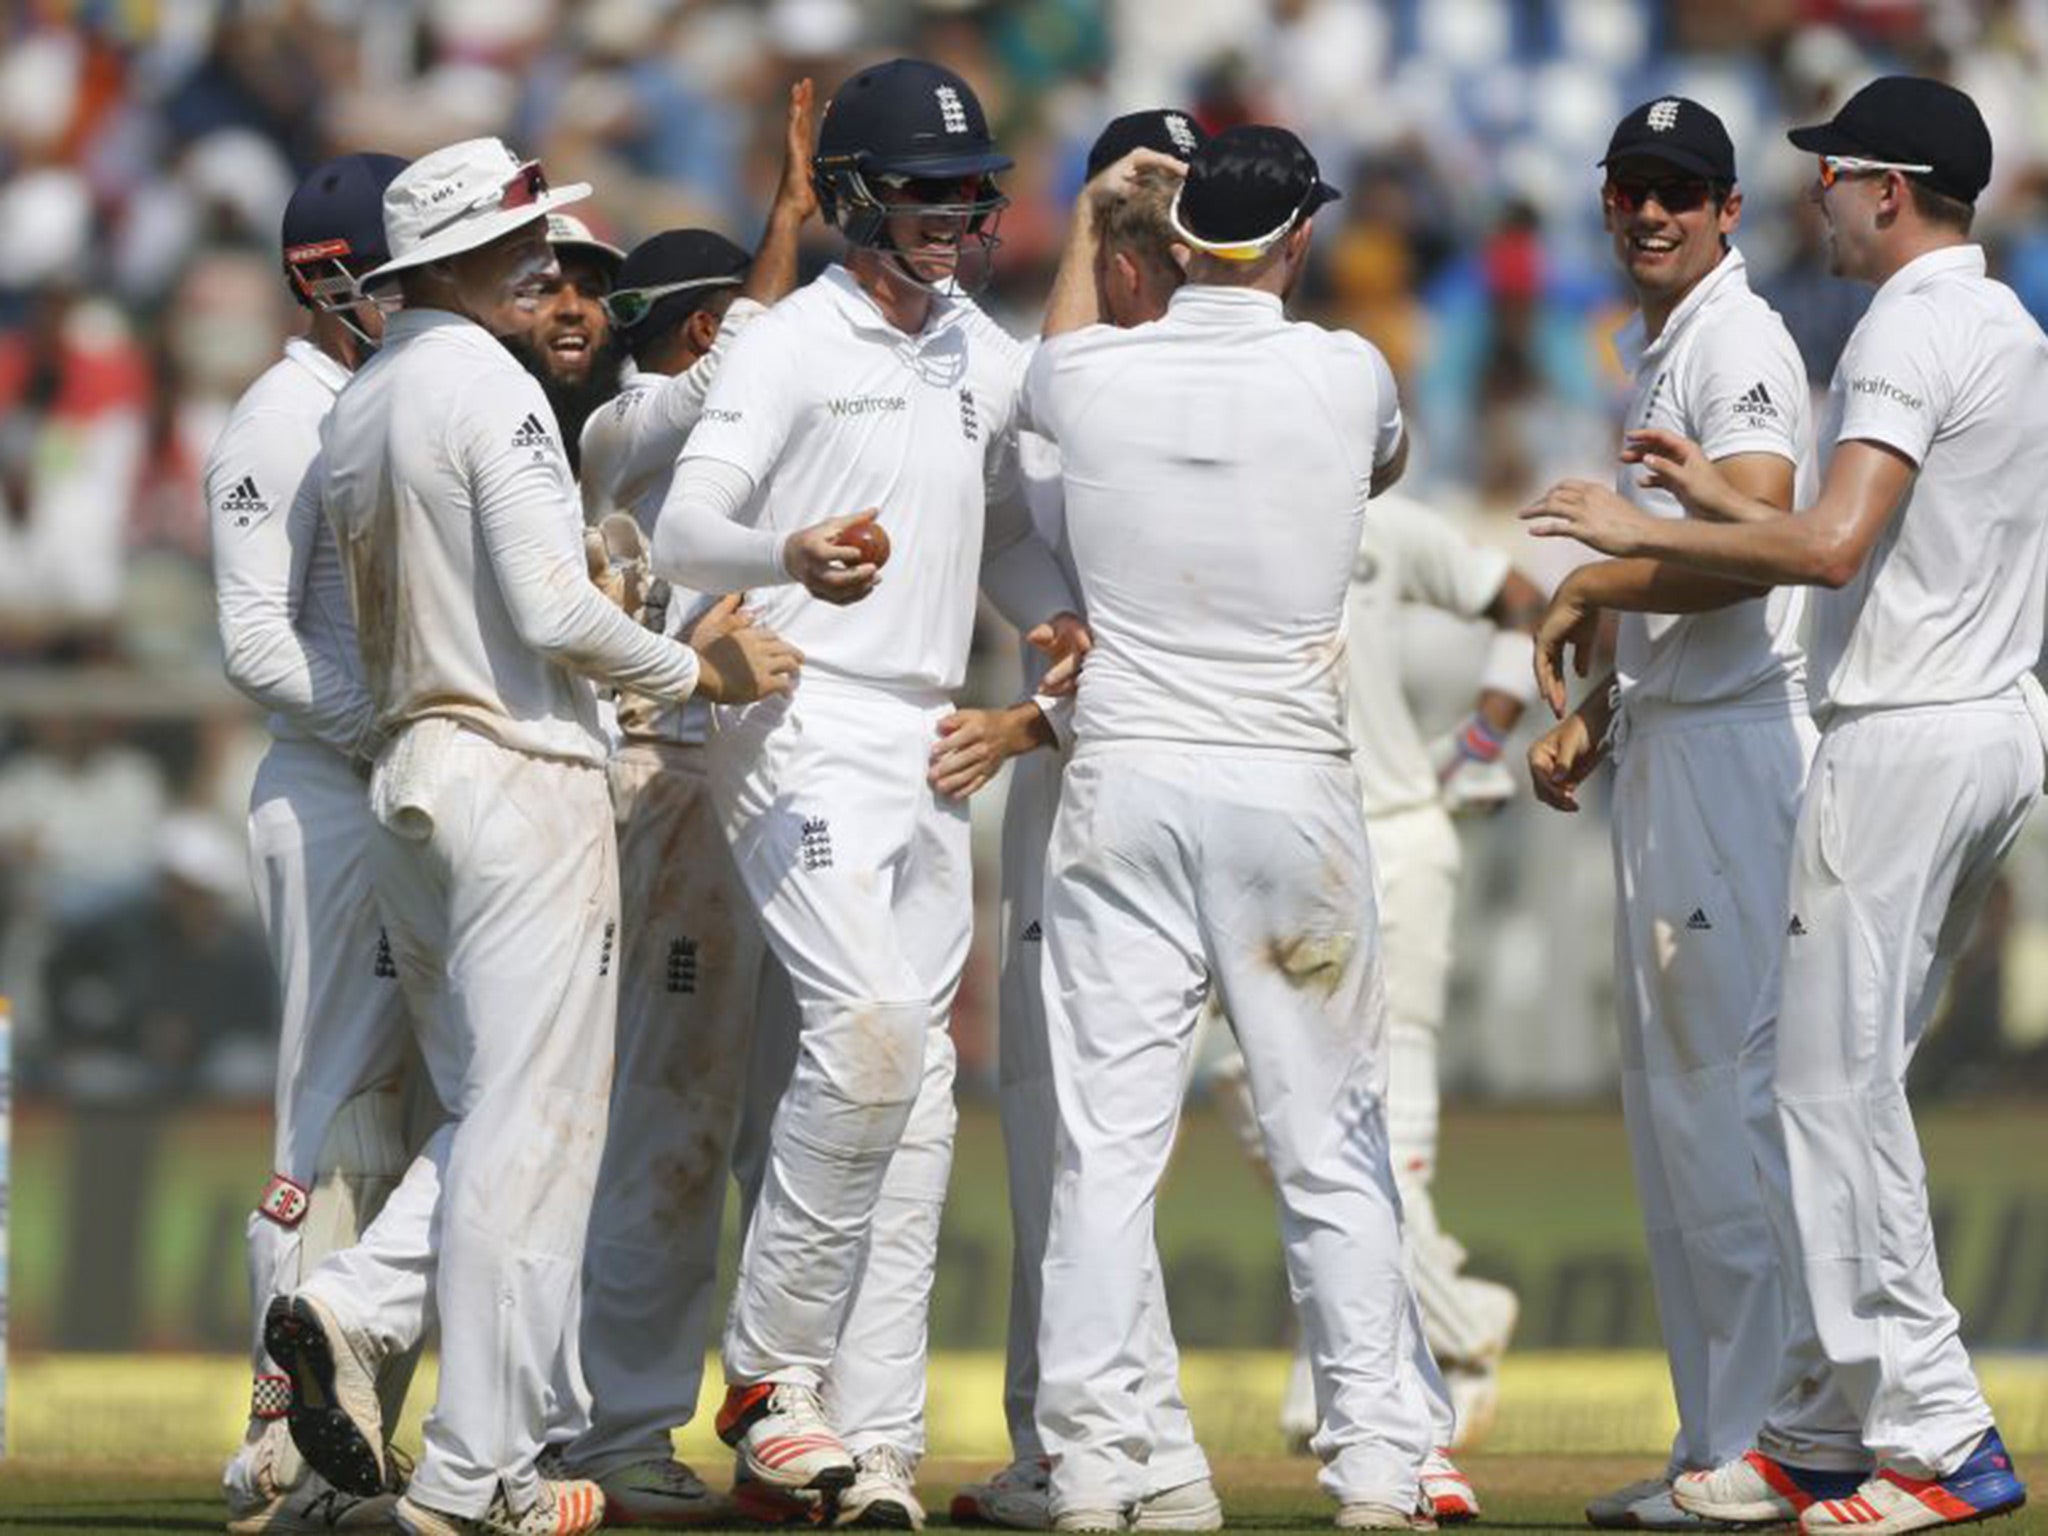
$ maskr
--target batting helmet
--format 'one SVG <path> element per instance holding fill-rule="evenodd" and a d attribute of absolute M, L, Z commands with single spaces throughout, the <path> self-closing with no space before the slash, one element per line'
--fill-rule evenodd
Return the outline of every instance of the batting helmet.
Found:
<path fill-rule="evenodd" d="M 362 301 L 355 279 L 389 259 L 381 206 L 385 189 L 408 162 L 388 154 L 356 153 L 332 159 L 315 168 L 293 192 L 283 215 L 281 237 L 284 271 L 295 298 L 304 307 L 328 311 L 344 309 Z"/>
<path fill-rule="evenodd" d="M 840 86 L 826 105 L 811 173 L 823 216 L 857 246 L 890 250 L 884 191 L 893 191 L 925 213 L 961 215 L 986 252 L 994 249 L 993 216 L 1009 202 L 991 179 L 1014 164 L 997 150 L 982 107 L 967 81 L 939 65 L 916 59 L 897 59 L 862 70 Z"/>

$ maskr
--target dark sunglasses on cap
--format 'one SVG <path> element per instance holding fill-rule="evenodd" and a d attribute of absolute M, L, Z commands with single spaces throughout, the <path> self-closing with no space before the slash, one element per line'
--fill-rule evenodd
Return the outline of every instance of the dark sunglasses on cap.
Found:
<path fill-rule="evenodd" d="M 718 275 L 643 287 L 614 290 L 600 301 L 613 324 L 621 329 L 630 329 L 644 320 L 663 299 L 681 292 L 739 286 L 744 279 L 739 275 Z"/>
<path fill-rule="evenodd" d="M 1644 208 L 1653 196 L 1666 213 L 1676 214 L 1693 212 L 1707 204 L 1715 194 L 1715 185 L 1705 177 L 1682 176 L 1661 179 L 1625 178 L 1609 177 L 1602 189 L 1603 203 L 1611 210 L 1625 216 L 1632 215 Z"/>

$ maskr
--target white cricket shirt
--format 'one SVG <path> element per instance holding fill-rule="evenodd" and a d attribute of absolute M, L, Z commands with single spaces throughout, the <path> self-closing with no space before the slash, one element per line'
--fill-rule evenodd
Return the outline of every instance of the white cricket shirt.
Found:
<path fill-rule="evenodd" d="M 1371 818 L 1441 802 L 1440 787 L 1427 745 L 1402 686 L 1400 621 L 1402 604 L 1422 604 L 1468 620 L 1480 619 L 1498 596 L 1511 567 L 1505 553 L 1472 542 L 1431 510 L 1395 491 L 1374 499 L 1366 514 L 1347 599 L 1351 737 L 1366 815 Z"/>
<path fill-rule="evenodd" d="M 696 684 L 697 662 L 689 649 L 639 626 L 601 595 L 586 575 L 580 499 L 556 435 L 555 420 L 537 381 L 483 327 L 445 310 L 405 310 L 389 320 L 383 345 L 338 398 L 324 428 L 323 504 L 341 543 L 366 676 L 384 733 L 425 718 L 452 718 L 514 751 L 598 764 L 608 756 L 591 678 L 662 698 L 686 699 Z"/>
<path fill-rule="evenodd" d="M 736 297 L 727 308 L 712 348 L 680 374 L 668 375 L 629 370 L 618 394 L 586 419 L 580 438 L 580 477 L 585 520 L 592 526 L 614 510 L 632 514 L 650 541 L 684 444 L 699 420 L 709 388 L 738 334 L 766 309 L 751 299 Z M 625 738 L 700 743 L 708 738 L 711 706 L 700 700 L 659 710 L 645 729 L 623 730 Z M 679 638 L 713 598 L 675 586 L 667 609 L 666 634 Z"/>
<path fill-rule="evenodd" d="M 683 452 L 684 463 L 705 458 L 738 468 L 754 486 L 739 522 L 783 536 L 823 520 L 877 507 L 893 549 L 876 590 L 863 601 L 843 607 L 819 602 L 795 582 L 754 588 L 748 600 L 763 622 L 803 650 L 809 673 L 888 688 L 952 691 L 964 676 L 979 583 L 1013 623 L 1026 630 L 1075 603 L 1049 551 L 1033 534 L 1016 464 L 1016 420 L 1023 359 L 1019 346 L 968 299 L 935 299 L 923 330 L 911 336 L 892 325 L 847 270 L 836 265 L 752 323 L 723 364 Z M 686 548 L 675 572 L 694 584 L 711 585 Z M 673 498 L 663 517 L 680 515 Z"/>
<path fill-rule="evenodd" d="M 209 511 L 220 631 L 228 677 L 241 691 L 270 711 L 267 724 L 276 740 L 319 741 L 350 758 L 364 751 L 375 711 L 364 681 L 338 548 L 320 513 L 314 467 L 323 422 L 350 376 L 346 369 L 306 339 L 287 341 L 284 356 L 253 383 L 236 403 L 206 463 L 203 485 Z"/>
<path fill-rule="evenodd" d="M 1618 352 L 1634 371 L 1634 388 L 1625 419 L 1628 428 L 1661 427 L 1697 442 L 1710 459 L 1757 453 L 1783 457 L 1795 466 L 1795 505 L 1807 504 L 1814 482 L 1808 382 L 1798 349 L 1777 313 L 1749 288 L 1742 253 L 1731 248 L 1674 310 L 1656 341 L 1646 343 L 1640 314 L 1615 337 Z M 1803 703 L 1806 683 L 1801 638 L 1805 589 L 1779 586 L 1757 597 L 1716 611 L 1690 615 L 1620 614 L 1616 671 L 1624 701 L 1699 704 L 1773 699 Z M 1654 516 L 1679 519 L 1687 513 L 1670 492 L 1639 486 L 1640 468 L 1623 464 L 1615 487 L 1637 507 Z"/>
<path fill-rule="evenodd" d="M 1861 440 L 1884 444 L 1911 459 L 1919 471 L 1855 578 L 1837 591 L 1816 591 L 1812 642 L 1814 707 L 1872 708 L 1962 702 L 2001 694 L 2037 663 L 2042 649 L 2044 583 L 2048 583 L 2048 340 L 2008 287 L 1987 278 L 1982 248 L 1965 244 L 1922 255 L 1886 280 L 1853 333 L 1832 381 L 1827 411 L 1827 444 Z"/>
<path fill-rule="evenodd" d="M 1243 749 L 1348 753 L 1345 600 L 1374 468 L 1392 458 L 1403 424 L 1391 374 L 1377 350 L 1355 335 L 1288 321 L 1277 297 L 1247 289 L 1186 285 L 1175 294 L 1164 318 L 1125 331 L 1100 324 L 1046 341 L 1030 367 L 1026 424 L 1049 438 L 1062 453 L 1066 533 L 1096 645 L 1081 673 L 1075 731 L 1082 744 L 1119 740 L 1173 741 Z"/>

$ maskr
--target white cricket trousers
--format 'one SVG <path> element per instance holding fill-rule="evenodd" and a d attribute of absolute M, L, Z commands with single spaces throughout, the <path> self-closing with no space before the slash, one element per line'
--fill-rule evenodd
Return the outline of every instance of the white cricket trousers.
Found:
<path fill-rule="evenodd" d="M 1015 1459 L 1044 1456 L 1035 1421 L 1043 1270 L 1057 1150 L 1057 1111 L 1042 990 L 1044 874 L 1066 754 L 1039 750 L 1013 760 L 1002 829 L 998 1068 L 1000 1121 L 1004 1140 L 1013 1243 L 1006 1347 L 1004 1409 Z M 1168 1316 L 1162 1274 L 1155 1253 L 1141 1304 L 1141 1337 L 1150 1340 L 1142 1392 L 1154 1447 L 1145 1473 L 1147 1494 L 1209 1478 L 1210 1467 L 1198 1442 L 1179 1384 L 1177 1351 Z"/>
<path fill-rule="evenodd" d="M 617 833 L 621 896 L 617 1038 L 608 1130 L 591 1216 L 581 1295 L 580 1358 L 589 1398 L 582 1430 L 567 1448 L 568 1463 L 581 1475 L 601 1477 L 632 1463 L 671 1456 L 670 1431 L 694 1417 L 703 1371 L 732 1145 L 746 1081 L 766 946 L 729 852 L 710 794 L 705 746 L 633 741 L 616 752 L 608 771 Z"/>
<path fill-rule="evenodd" d="M 797 1002 L 795 1065 L 773 1121 L 762 1187 L 748 1226 L 722 1357 L 729 1382 L 793 1381 L 824 1389 L 829 1417 L 854 1452 L 883 1441 L 920 1455 L 930 1286 L 955 1130 L 953 1045 L 947 1027 L 971 939 L 972 893 L 966 805 L 940 798 L 925 781 L 936 725 L 952 708 L 938 692 L 897 693 L 808 672 L 795 696 L 722 711 L 711 746 L 713 790 L 740 875 Z M 856 1370 L 832 1370 L 840 1354 L 861 1356 Z M 870 1244 L 878 1224 L 889 1229 L 886 1241 Z"/>
<path fill-rule="evenodd" d="M 1315 1374 L 1321 1485 L 1337 1499 L 1415 1507 L 1419 1467 L 1433 1443 L 1430 1406 L 1409 1363 L 1420 1335 L 1403 1270 L 1398 1200 L 1389 1161 L 1384 1115 L 1386 1004 L 1379 964 L 1373 873 L 1355 775 L 1348 760 L 1145 744 L 1083 745 L 1067 768 L 1046 874 L 1045 1004 L 1060 1126 L 1040 1328 L 1038 1428 L 1053 1463 L 1053 1511 L 1126 1507 L 1143 1495 L 1152 1440 L 1142 1389 L 1151 1349 L 1140 1330 L 1142 1297 L 1152 1280 L 1155 1196 L 1174 1141 L 1192 1036 L 1212 985 L 1235 1022 L 1280 1203 L 1284 1257 Z"/>
<path fill-rule="evenodd" d="M 1718 1466 L 1754 1446 L 1788 1342 L 1788 1297 L 1771 1225 L 1770 1194 L 1788 1188 L 1783 1148 L 1776 1131 L 1771 1091 L 1787 878 L 1801 793 L 1817 734 L 1803 708 L 1777 702 L 1630 707 L 1616 758 L 1612 842 L 1617 893 L 1615 943 L 1623 1107 L 1645 1226 L 1650 1269 L 1680 1423 L 1667 1466 L 1673 1472 Z"/>
<path fill-rule="evenodd" d="M 2042 792 L 2044 748 L 2018 691 L 1971 704 L 1870 711 L 1833 719 L 1823 735 L 1797 829 L 1776 1075 L 1777 1112 L 1789 1156 L 1796 1237 L 1785 1261 L 1811 1301 L 1821 1348 L 1790 1357 L 1763 1443 L 1795 1463 L 1854 1470 L 1875 1462 L 1913 1477 L 1940 1477 L 1956 1469 L 1992 1422 L 1944 1290 L 1928 1210 L 1924 1165 L 1904 1088 L 1908 1066 L 2000 864 Z M 1824 1427 L 1780 1422 L 1819 1381 L 1846 1410 Z"/>
<path fill-rule="evenodd" d="M 253 1327 L 252 1367 L 256 1378 L 280 1376 L 261 1343 L 263 1319 L 270 1298 L 293 1291 L 330 1251 L 352 1244 L 396 1185 L 409 1161 L 403 1107 L 411 1037 L 396 973 L 372 897 L 366 860 L 373 823 L 364 782 L 345 759 L 325 745 L 283 739 L 272 744 L 256 771 L 248 821 L 249 856 L 257 910 L 278 982 L 280 1010 L 272 1180 L 247 1223 L 247 1268 Z"/>
<path fill-rule="evenodd" d="M 329 1257 L 303 1289 L 388 1350 L 411 1347 L 433 1317 L 438 1322 L 441 1380 L 410 1491 L 432 1509 L 481 1516 L 501 1482 L 514 1509 L 539 1496 L 535 1460 L 565 1354 L 606 1121 L 616 1001 L 618 881 L 609 795 L 601 768 L 511 752 L 445 719 L 411 725 L 384 750 L 372 778 L 371 874 L 430 1077 L 448 1116 L 357 1246 Z"/>

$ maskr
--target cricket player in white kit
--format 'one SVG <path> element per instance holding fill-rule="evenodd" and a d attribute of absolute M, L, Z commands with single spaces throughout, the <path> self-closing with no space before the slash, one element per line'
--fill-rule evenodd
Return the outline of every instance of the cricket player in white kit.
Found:
<path fill-rule="evenodd" d="M 1784 1296 L 1765 1187 L 1784 1190 L 1787 1174 L 1770 1102 L 1779 951 L 1795 820 L 1816 735 L 1807 712 L 1799 588 L 1761 588 L 1640 560 L 1596 562 L 1568 576 L 1545 623 L 1547 686 L 1561 694 L 1553 650 L 1572 634 L 1583 663 L 1600 609 L 1621 608 L 1616 673 L 1532 750 L 1538 793 L 1569 810 L 1574 786 L 1605 756 L 1615 760 L 1616 963 L 1623 1101 L 1680 1428 L 1662 1473 L 1594 1499 L 1586 1512 L 1594 1526 L 1688 1530 L 1704 1523 L 1671 1503 L 1676 1475 L 1719 1465 L 1754 1443 L 1788 1339 Z M 1667 96 L 1639 106 L 1619 123 L 1608 146 L 1601 206 L 1616 255 L 1640 308 L 1616 344 L 1636 373 L 1627 426 L 1665 428 L 1698 441 L 1730 480 L 1782 512 L 1812 483 L 1806 370 L 1784 323 L 1749 287 L 1743 255 L 1729 243 L 1742 215 L 1733 146 L 1719 118 L 1695 100 Z M 1616 490 L 1651 517 L 1682 518 L 1677 500 L 1623 468 Z"/>
<path fill-rule="evenodd" d="M 252 880 L 281 995 L 272 1176 L 248 1224 L 248 1268 L 255 1333 L 255 1380 L 247 1435 L 223 1474 L 233 1532 L 386 1525 L 394 1497 L 340 1494 L 304 1466 L 285 1429 L 291 1383 L 267 1358 L 260 1336 L 270 1298 L 293 1291 L 330 1250 L 351 1245 L 402 1175 L 408 1158 L 401 1107 L 410 1036 L 390 951 L 373 905 L 365 861 L 372 826 L 364 779 L 375 740 L 373 702 L 363 679 L 338 551 L 315 494 L 302 495 L 318 452 L 320 427 L 352 370 L 374 352 L 383 316 L 357 292 L 354 278 L 385 260 L 381 195 L 404 161 L 362 153 L 323 163 L 295 191 L 283 218 L 284 265 L 295 299 L 312 314 L 311 328 L 237 402 L 205 468 L 221 633 L 229 680 L 268 710 L 273 743 L 258 770 L 249 817 Z M 409 1359 L 394 1360 L 383 1387 L 388 1433 L 409 1375 Z"/>
<path fill-rule="evenodd" d="M 1433 1441 L 1428 1403 L 1409 1362 L 1421 1334 L 1402 1270 L 1398 1208 L 1384 1131 L 1385 1014 L 1372 875 L 1345 719 L 1344 598 L 1368 494 L 1396 478 L 1406 457 L 1400 410 L 1385 360 L 1360 338 L 1286 322 L 1281 299 L 1305 264 L 1312 214 L 1331 197 L 1305 147 L 1285 130 L 1244 126 L 1197 149 L 1173 211 L 1175 232 L 1194 252 L 1164 320 L 1126 331 L 1098 325 L 1060 334 L 1055 314 L 1028 378 L 1026 420 L 1063 454 L 1068 539 L 1095 631 L 1045 879 L 1045 1000 L 1061 1127 L 1039 1344 L 1038 1429 L 1053 1460 L 1051 1506 L 1058 1529 L 1120 1530 L 1143 1491 L 1151 1429 L 1137 1389 L 1147 1362 L 1139 1309 L 1153 1247 L 1153 1203 L 1178 1122 L 1187 1051 L 1211 987 L 1238 1025 L 1280 1200 L 1289 1279 L 1310 1341 L 1323 1424 L 1314 1444 L 1345 1528 L 1420 1529 L 1419 1472 Z M 1146 402 L 1145 410 L 1102 410 L 1108 398 Z"/>
<path fill-rule="evenodd" d="M 1645 479 L 1679 496 L 1692 517 L 1649 519 L 1604 488 L 1568 481 L 1528 511 L 1539 533 L 1574 536 L 1611 555 L 1672 560 L 1755 584 L 1815 584 L 1811 692 L 1823 732 L 1799 815 L 1786 926 L 1774 1096 L 1792 1178 L 1781 1230 L 1786 1285 L 1809 1301 L 1818 1341 L 1791 1340 L 1755 1450 L 1677 1482 L 1679 1507 L 1713 1519 L 1798 1520 L 1802 1531 L 1893 1533 L 1964 1523 L 2019 1507 L 2025 1497 L 1976 1380 L 1940 1276 L 1904 1074 L 2000 861 L 2042 792 L 2047 711 L 2031 670 L 2041 654 L 2048 561 L 2048 442 L 2038 408 L 2048 389 L 2048 340 L 2008 288 L 1985 278 L 1983 250 L 1967 240 L 1975 199 L 1990 178 L 1991 138 L 1970 98 L 1936 81 L 1890 76 L 1857 92 L 1830 123 L 1793 131 L 1791 142 L 1822 157 L 1814 193 L 1827 223 L 1834 270 L 1879 285 L 1834 374 L 1825 436 L 1833 448 L 1818 498 L 1788 518 L 1740 492 L 1700 446 L 1662 427 L 1631 433 L 1629 456 Z"/>
<path fill-rule="evenodd" d="M 1049 1465 L 1036 1426 L 1041 1279 L 1057 1152 L 1057 1115 L 1041 982 L 1044 870 L 1069 742 L 1054 741 L 1044 751 L 1023 750 L 1013 761 L 1002 824 L 999 1091 L 1012 1236 L 1004 1401 L 1013 1460 L 990 1477 L 959 1489 L 951 1503 L 952 1518 L 1035 1530 L 1049 1527 Z M 1087 183 L 1075 212 L 1074 237 L 1087 243 L 1064 258 L 1076 273 L 1096 281 L 1098 313 L 1113 324 L 1132 325 L 1158 317 L 1181 280 L 1165 218 L 1179 173 L 1161 163 L 1129 179 L 1119 162 L 1136 149 L 1179 162 L 1207 136 L 1185 113 L 1155 109 L 1124 114 L 1105 127 L 1086 157 Z M 1144 1386 L 1154 1443 L 1145 1492 L 1133 1519 L 1139 1529 L 1211 1529 L 1222 1524 L 1222 1509 L 1181 1393 L 1160 1268 L 1149 1272 L 1142 1325 L 1156 1337 Z M 1019 443 L 1033 523 L 1067 570 L 1059 454 L 1035 433 L 1025 433 Z M 1042 651 L 1027 641 L 1020 646 L 1026 692 L 1036 689 L 1048 663 Z M 1032 712 L 1056 730 L 1070 727 L 1072 700 L 1046 701 Z"/>
<path fill-rule="evenodd" d="M 756 631 L 724 635 L 702 655 L 634 623 L 596 591 L 585 574 L 579 501 L 539 386 L 496 339 L 553 264 L 543 215 L 589 189 L 549 190 L 539 167 L 486 138 L 425 155 L 390 184 L 383 205 L 392 258 L 364 280 L 399 282 L 407 306 L 331 414 L 323 438 L 325 509 L 339 537 L 382 746 L 371 776 L 371 874 L 430 1075 L 449 1117 L 355 1247 L 331 1256 L 293 1297 L 272 1304 L 265 1342 L 293 1376 L 292 1436 L 309 1461 L 345 1490 L 382 1479 L 367 1387 L 378 1361 L 439 1323 L 441 1378 L 419 1465 L 394 1518 L 416 1536 L 482 1531 L 569 1535 L 601 1521 L 604 1501 L 594 1483 L 544 1480 L 534 1467 L 552 1381 L 563 1370 L 591 1195 L 603 1142 L 616 996 L 617 872 L 593 677 L 659 698 L 746 697 L 788 684 L 795 652 Z"/>
<path fill-rule="evenodd" d="M 619 847 L 621 911 L 617 1045 L 609 1127 L 591 1218 L 579 1326 L 581 1366 L 590 1392 L 580 1432 L 564 1446 L 567 1469 L 600 1483 L 613 1519 L 661 1527 L 727 1521 L 733 1506 L 672 1455 L 670 1433 L 695 1415 L 715 1288 L 730 1151 L 742 1101 L 767 950 L 711 800 L 706 773 L 711 706 L 696 700 L 677 706 L 628 697 L 619 708 L 620 741 L 609 768 Z M 732 343 L 794 285 L 800 229 L 816 207 L 809 185 L 810 82 L 794 87 L 783 181 L 755 257 L 710 230 L 669 230 L 626 254 L 605 307 L 634 360 L 617 397 L 584 422 L 580 468 L 585 514 L 594 524 L 621 510 L 651 539 L 675 466 Z M 679 638 L 712 604 L 679 589 L 668 595 L 664 631 Z"/>
<path fill-rule="evenodd" d="M 965 668 L 977 581 L 1023 630 L 1055 620 L 1078 643 L 1074 601 L 1050 551 L 1033 536 L 1014 465 L 1020 351 L 957 287 L 960 266 L 985 261 L 1001 157 L 970 88 L 946 69 L 903 59 L 862 71 L 837 90 L 821 125 L 813 176 L 827 218 L 849 236 L 849 258 L 756 321 L 732 348 L 686 448 L 654 541 L 657 571 L 701 591 L 746 590 L 759 613 L 806 650 L 810 665 L 799 696 L 721 717 L 712 744 L 712 784 L 741 873 L 798 1000 L 798 1062 L 775 1119 L 764 1184 L 750 1224 L 722 1359 L 731 1386 L 718 1425 L 750 1478 L 838 1498 L 841 1519 L 918 1525 L 923 1518 L 910 1481 L 921 1450 L 925 1323 L 954 1126 L 949 1015 L 970 941 L 971 901 L 965 806 L 927 783 L 928 759 Z M 877 513 L 895 549 L 884 580 L 858 546 Z M 867 513 L 791 534 L 822 513 Z"/>

